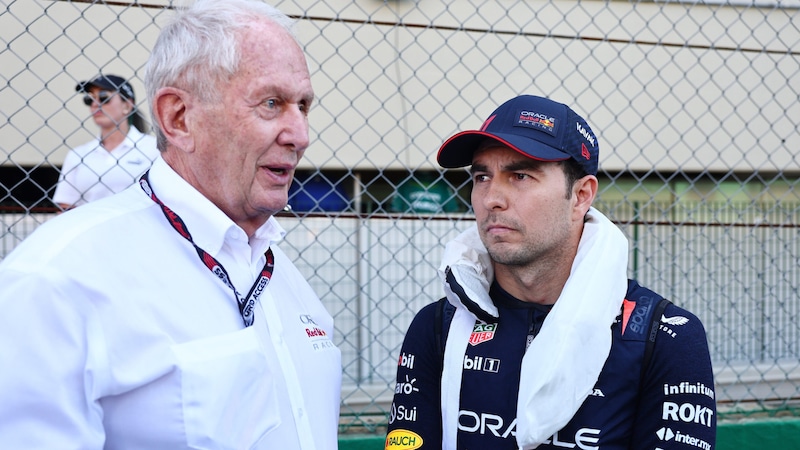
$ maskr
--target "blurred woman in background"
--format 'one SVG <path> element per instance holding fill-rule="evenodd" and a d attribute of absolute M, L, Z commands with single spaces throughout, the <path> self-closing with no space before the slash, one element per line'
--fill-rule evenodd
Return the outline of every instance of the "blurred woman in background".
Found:
<path fill-rule="evenodd" d="M 134 91 L 129 82 L 121 77 L 109 74 L 99 76 L 92 80 L 79 83 L 76 87 L 76 91 L 84 94 L 83 101 L 90 109 L 94 121 L 100 128 L 99 137 L 70 151 L 64 161 L 53 199 L 54 203 L 65 210 L 120 192 L 135 182 L 149 167 L 158 154 L 155 137 L 146 134 L 147 128 L 144 118 L 136 107 Z"/>

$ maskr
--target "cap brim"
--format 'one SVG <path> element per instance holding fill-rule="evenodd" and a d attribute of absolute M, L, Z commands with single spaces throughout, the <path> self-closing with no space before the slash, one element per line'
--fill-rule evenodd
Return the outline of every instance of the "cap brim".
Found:
<path fill-rule="evenodd" d="M 90 86 L 90 82 L 88 81 L 83 81 L 78 84 L 75 87 L 76 92 L 86 92 L 87 85 L 88 86 Z"/>
<path fill-rule="evenodd" d="M 440 148 L 437 155 L 437 161 L 444 168 L 457 168 L 471 165 L 475 150 L 488 138 L 512 149 L 529 158 L 545 162 L 561 161 L 569 159 L 569 155 L 534 139 L 527 138 L 508 134 L 492 133 L 476 130 L 471 130 L 458 133 L 447 140 Z"/>
<path fill-rule="evenodd" d="M 114 90 L 114 88 L 107 85 L 103 83 L 99 83 L 94 80 L 88 81 L 83 81 L 78 84 L 75 88 L 76 92 L 87 92 L 88 89 L 92 87 L 96 87 L 108 90 Z"/>

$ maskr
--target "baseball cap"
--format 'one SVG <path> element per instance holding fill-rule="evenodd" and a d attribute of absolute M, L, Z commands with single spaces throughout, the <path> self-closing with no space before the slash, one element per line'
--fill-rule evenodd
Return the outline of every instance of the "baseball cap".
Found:
<path fill-rule="evenodd" d="M 135 101 L 135 96 L 132 86 L 123 78 L 116 75 L 102 75 L 102 74 L 92 80 L 80 82 L 75 89 L 79 92 L 86 92 L 90 87 L 95 87 L 114 92 L 119 92 L 124 97 L 132 101 Z"/>
<path fill-rule="evenodd" d="M 443 168 L 455 168 L 471 165 L 474 152 L 488 137 L 530 158 L 542 161 L 562 161 L 572 158 L 582 167 L 586 174 L 596 175 L 598 170 L 599 142 L 586 121 L 566 105 L 541 97 L 529 95 L 524 95 L 513 98 L 501 105 L 488 117 L 479 130 L 471 130 L 458 133 L 448 139 L 438 150 L 437 160 Z"/>

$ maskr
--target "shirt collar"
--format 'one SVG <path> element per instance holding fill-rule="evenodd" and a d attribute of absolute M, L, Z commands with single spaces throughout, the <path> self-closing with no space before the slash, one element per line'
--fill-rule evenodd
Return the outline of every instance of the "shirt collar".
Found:
<path fill-rule="evenodd" d="M 527 309 L 533 308 L 545 313 L 549 313 L 549 311 L 553 309 L 553 305 L 544 305 L 536 303 L 522 301 L 513 296 L 505 290 L 494 280 L 491 285 L 490 290 L 490 296 L 495 304 L 499 307 L 518 309 L 520 308 Z"/>
<path fill-rule="evenodd" d="M 235 224 L 227 215 L 180 176 L 159 156 L 152 165 L 149 176 L 150 184 L 157 197 L 183 220 L 196 245 L 214 256 L 219 253 L 226 239 L 248 241 L 248 237 L 242 228 Z M 287 234 L 274 217 L 270 217 L 266 223 L 258 228 L 249 242 L 255 253 L 264 253 L 269 246 L 281 240 Z"/>
<path fill-rule="evenodd" d="M 132 149 L 146 136 L 135 127 L 131 125 L 127 134 L 124 140 L 111 151 L 114 154 L 123 154 Z M 102 136 L 98 135 L 95 139 L 96 146 L 95 150 L 109 151 L 102 147 Z"/>
<path fill-rule="evenodd" d="M 134 147 L 145 135 L 139 131 L 136 127 L 130 125 L 129 130 L 123 143 L 125 145 L 128 147 Z"/>

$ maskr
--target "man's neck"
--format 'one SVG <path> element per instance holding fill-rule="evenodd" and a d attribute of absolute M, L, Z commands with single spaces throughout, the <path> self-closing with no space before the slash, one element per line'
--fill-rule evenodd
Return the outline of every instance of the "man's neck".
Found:
<path fill-rule="evenodd" d="M 493 267 L 497 283 L 510 294 L 522 301 L 546 305 L 552 305 L 557 301 L 570 275 L 575 257 L 577 253 L 577 242 L 573 245 L 565 245 L 565 249 L 548 255 L 540 257 L 535 261 L 523 266 L 513 265 L 505 265 L 493 262 Z"/>

